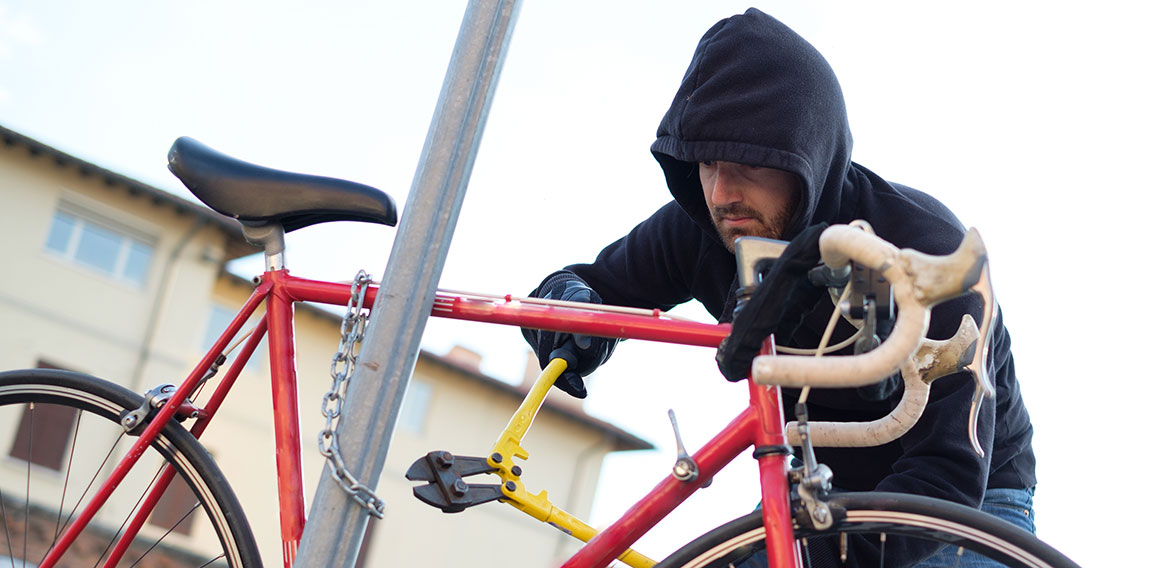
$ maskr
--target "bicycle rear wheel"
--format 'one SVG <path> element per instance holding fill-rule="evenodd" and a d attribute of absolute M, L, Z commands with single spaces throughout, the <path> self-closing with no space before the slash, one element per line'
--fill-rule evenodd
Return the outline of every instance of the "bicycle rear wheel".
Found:
<path fill-rule="evenodd" d="M 971 508 L 940 500 L 914 495 L 869 492 L 835 494 L 828 501 L 837 519 L 831 528 L 819 530 L 796 526 L 796 546 L 804 567 L 837 566 L 901 566 L 897 559 L 921 553 L 929 554 L 947 545 L 960 552 L 967 550 L 1011 567 L 1052 568 L 1078 568 L 1075 563 L 1033 535 L 1006 522 Z M 754 512 L 717 528 L 680 549 L 658 564 L 656 568 L 705 568 L 766 566 L 765 533 L 760 512 Z"/>
<path fill-rule="evenodd" d="M 0 372 L 0 433 L 0 450 L 9 452 L 0 462 L 0 558 L 11 557 L 16 565 L 36 566 L 73 517 L 78 513 L 136 439 L 119 425 L 120 417 L 141 405 L 143 398 L 114 383 L 65 370 L 37 370 Z M 125 566 L 261 566 L 256 544 L 236 496 L 205 449 L 188 431 L 171 422 L 63 557 L 59 566 L 103 566 L 115 541 L 166 465 L 174 466 L 177 475 L 120 562 Z"/>

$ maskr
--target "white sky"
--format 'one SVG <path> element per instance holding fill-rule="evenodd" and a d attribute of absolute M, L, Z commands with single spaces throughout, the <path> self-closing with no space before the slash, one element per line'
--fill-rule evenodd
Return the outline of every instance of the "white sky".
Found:
<path fill-rule="evenodd" d="M 1139 1 L 1069 2 L 866 3 L 821 1 L 755 3 L 795 28 L 826 55 L 843 83 L 856 141 L 854 159 L 883 176 L 933 193 L 983 233 L 993 259 L 997 289 L 1014 342 L 1019 377 L 1035 424 L 1040 483 L 1036 502 L 1040 534 L 1085 566 L 1121 566 L 1141 550 L 1151 524 L 1142 513 L 1156 504 L 1135 472 L 1154 428 L 1145 421 L 1156 390 L 1141 333 L 1152 278 L 1149 219 L 1154 203 L 1150 163 L 1154 114 L 1152 15 Z M 464 0 L 437 2 L 44 2 L 0 0 L 0 123 L 106 168 L 188 196 L 165 169 L 165 154 L 174 138 L 186 134 L 250 162 L 349 179 L 377 186 L 404 202 L 465 6 Z M 585 260 L 670 198 L 648 146 L 702 31 L 753 2 L 554 2 L 526 0 L 520 15 L 442 281 L 442 287 L 520 295 L 559 265 Z M 611 458 L 603 474 L 618 490 L 603 489 L 593 521 L 602 525 L 657 481 L 674 461 L 666 409 L 673 407 L 693 451 L 744 404 L 745 388 L 719 379 L 708 350 L 663 348 L 629 341 L 593 379 L 587 409 L 663 446 L 661 452 Z M 290 238 L 288 260 L 296 275 L 348 279 L 361 267 L 382 274 L 392 230 L 344 224 L 301 230 Z M 755 504 L 752 460 L 744 459 L 639 548 L 655 556 Z M 457 343 L 484 352 L 489 373 L 516 381 L 526 352 L 517 332 L 432 320 L 425 344 L 437 352 Z M 683 313 L 706 320 L 706 312 L 691 308 Z"/>

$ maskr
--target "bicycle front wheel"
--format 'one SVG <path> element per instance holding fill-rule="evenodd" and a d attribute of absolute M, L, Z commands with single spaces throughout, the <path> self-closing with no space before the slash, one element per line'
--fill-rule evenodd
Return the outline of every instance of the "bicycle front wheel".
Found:
<path fill-rule="evenodd" d="M 36 566 L 137 438 L 119 425 L 121 416 L 141 406 L 143 398 L 116 384 L 73 372 L 40 369 L 0 373 L 0 451 L 8 451 L 0 461 L 0 556 L 6 566 L 10 557 L 14 566 Z M 132 566 L 260 566 L 256 545 L 238 500 L 205 449 L 188 431 L 170 422 L 57 565 L 62 566 L 104 566 L 129 521 L 168 464 L 178 473 L 117 565 Z"/>
<path fill-rule="evenodd" d="M 1030 533 L 980 511 L 950 502 L 915 495 L 867 492 L 834 494 L 828 501 L 837 519 L 830 528 L 819 530 L 795 526 L 796 549 L 803 567 L 836 566 L 896 566 L 911 565 L 900 558 L 931 554 L 948 546 L 955 565 L 964 566 L 962 552 L 968 551 L 1012 567 L 1037 568 L 1078 568 L 1074 562 Z M 766 566 L 765 530 L 760 512 L 754 512 L 717 528 L 680 549 L 658 564 L 656 568 L 708 568 Z"/>

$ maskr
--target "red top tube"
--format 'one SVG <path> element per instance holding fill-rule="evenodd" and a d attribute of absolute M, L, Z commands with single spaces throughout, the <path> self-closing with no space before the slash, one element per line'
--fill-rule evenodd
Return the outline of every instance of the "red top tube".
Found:
<path fill-rule="evenodd" d="M 575 306 L 546 305 L 524 302 L 511 296 L 502 298 L 465 295 L 439 291 L 435 297 L 432 314 L 437 317 L 526 327 L 607 337 L 642 339 L 677 344 L 716 347 L 730 332 L 730 324 L 711 324 L 671 318 L 656 310 L 647 315 L 599 310 L 599 305 Z M 290 296 L 299 301 L 310 301 L 335 305 L 345 305 L 350 295 L 349 285 L 287 277 L 283 283 Z M 367 295 L 366 303 L 372 305 L 378 288 L 372 286 Z"/>

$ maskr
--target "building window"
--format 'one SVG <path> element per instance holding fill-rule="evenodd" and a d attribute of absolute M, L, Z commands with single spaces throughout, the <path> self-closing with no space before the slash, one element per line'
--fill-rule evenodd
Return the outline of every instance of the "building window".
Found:
<path fill-rule="evenodd" d="M 240 308 L 214 302 L 210 306 L 201 348 L 204 351 L 208 351 L 224 332 L 237 314 Z M 263 337 L 246 365 L 247 370 L 255 372 L 264 369 L 264 362 L 268 360 L 267 341 Z M 252 326 L 246 323 L 240 329 L 234 341 Z M 238 348 L 234 353 L 240 352 Z"/>
<path fill-rule="evenodd" d="M 137 286 L 144 286 L 154 251 L 154 245 L 148 239 L 135 235 L 134 231 L 80 212 L 73 207 L 63 205 L 55 212 L 44 248 L 75 263 Z"/>
<path fill-rule="evenodd" d="M 76 409 L 64 406 L 30 402 L 24 408 L 9 453 L 11 457 L 56 471 L 61 471 L 68 453 L 68 447 L 73 437 L 79 413 Z M 60 367 L 41 361 L 37 364 L 38 368 L 60 369 Z"/>
<path fill-rule="evenodd" d="M 398 429 L 418 435 L 424 431 L 432 395 L 432 384 L 415 378 L 409 383 L 398 419 Z"/>
<path fill-rule="evenodd" d="M 61 471 L 67 456 L 68 445 L 72 438 L 79 411 L 69 407 L 31 402 L 25 406 L 9 454 L 13 457 L 40 466 L 57 471 Z"/>
<path fill-rule="evenodd" d="M 194 521 L 198 515 L 191 514 L 198 506 L 199 500 L 182 476 L 176 475 L 171 482 L 158 502 L 148 519 L 149 524 L 186 536 L 192 533 Z"/>
<path fill-rule="evenodd" d="M 222 304 L 213 303 L 210 307 L 204 335 L 202 341 L 202 349 L 208 351 L 226 329 L 236 315 L 238 311 Z"/>

